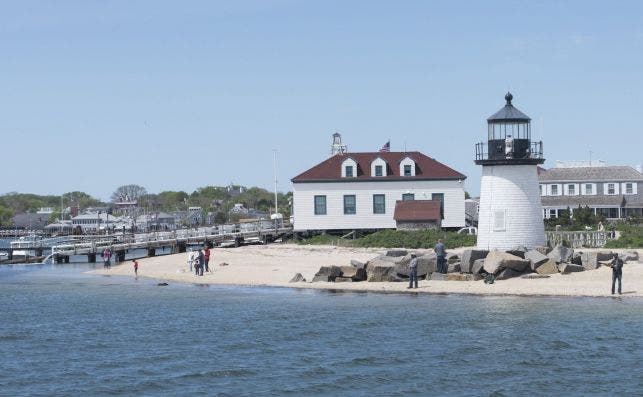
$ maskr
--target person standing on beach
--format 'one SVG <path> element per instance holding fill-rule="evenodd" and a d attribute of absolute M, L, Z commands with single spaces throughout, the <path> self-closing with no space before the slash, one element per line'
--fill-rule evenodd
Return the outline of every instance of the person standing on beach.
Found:
<path fill-rule="evenodd" d="M 413 288 L 413 284 L 414 284 L 414 288 L 418 288 L 417 264 L 418 260 L 418 259 L 415 254 L 411 254 L 411 259 L 408 266 L 409 268 L 409 285 L 407 289 Z"/>
<path fill-rule="evenodd" d="M 138 262 L 135 260 L 131 261 L 133 262 L 133 266 L 135 274 L 136 277 L 138 274 Z"/>
<path fill-rule="evenodd" d="M 446 259 L 446 251 L 442 239 L 438 239 L 438 241 L 435 247 L 434 248 L 437 258 L 437 271 L 440 273 L 446 274 L 447 272 Z"/>
<path fill-rule="evenodd" d="M 193 269 L 194 257 L 194 253 L 191 249 L 188 251 L 187 262 L 189 265 L 189 269 L 190 273 Z"/>
<path fill-rule="evenodd" d="M 111 251 L 109 248 L 105 248 L 102 255 L 103 256 L 104 264 L 104 268 L 110 268 L 111 266 L 111 260 L 110 262 L 111 255 Z"/>
<path fill-rule="evenodd" d="M 198 251 L 199 273 L 200 274 L 198 275 L 203 276 L 203 274 L 205 263 L 205 258 L 203 249 L 202 249 Z"/>
<path fill-rule="evenodd" d="M 618 295 L 622 294 L 621 284 L 622 278 L 622 273 L 623 261 L 619 258 L 617 253 L 614 253 L 612 262 L 610 266 L 612 269 L 612 286 L 611 293 L 614 294 L 615 292 L 615 284 L 618 279 Z"/>
<path fill-rule="evenodd" d="M 205 272 L 210 272 L 209 267 L 210 249 L 208 244 L 205 244 L 203 249 L 204 261 L 204 268 Z"/>

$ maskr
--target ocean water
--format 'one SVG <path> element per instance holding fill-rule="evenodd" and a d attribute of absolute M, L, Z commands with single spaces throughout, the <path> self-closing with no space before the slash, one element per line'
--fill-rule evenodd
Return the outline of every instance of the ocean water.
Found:
<path fill-rule="evenodd" d="M 0 395 L 5 396 L 338 396 L 464 395 L 468 396 L 563 395 L 643 395 L 643 300 L 631 299 L 488 297 L 454 295 L 407 295 L 328 292 L 273 288 L 220 287 L 173 284 L 158 287 L 156 281 L 142 278 L 86 275 L 89 264 L 0 266 Z"/>

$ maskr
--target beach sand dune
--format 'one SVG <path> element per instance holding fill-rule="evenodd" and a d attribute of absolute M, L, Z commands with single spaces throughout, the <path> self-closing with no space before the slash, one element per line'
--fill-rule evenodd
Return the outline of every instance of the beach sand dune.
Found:
<path fill-rule="evenodd" d="M 200 277 L 189 271 L 186 253 L 139 259 L 139 276 L 161 280 L 188 283 L 283 287 L 346 290 L 351 291 L 476 294 L 485 295 L 504 295 L 583 296 L 600 297 L 611 296 L 611 268 L 604 267 L 594 270 L 563 275 L 555 274 L 548 278 L 536 279 L 515 278 L 486 284 L 482 281 L 420 281 L 418 289 L 406 290 L 407 282 L 364 282 L 348 283 L 310 282 L 288 283 L 296 273 L 301 273 L 309 282 L 321 266 L 338 265 L 349 265 L 351 258 L 364 262 L 384 253 L 385 249 L 356 248 L 325 246 L 305 246 L 285 244 L 274 244 L 265 246 L 260 245 L 235 248 L 214 248 L 211 252 L 210 266 L 211 272 Z M 623 267 L 623 297 L 643 297 L 643 263 L 629 263 Z M 132 262 L 128 261 L 106 270 L 100 269 L 88 272 L 93 274 L 134 276 Z M 226 262 L 228 266 L 219 266 Z"/>

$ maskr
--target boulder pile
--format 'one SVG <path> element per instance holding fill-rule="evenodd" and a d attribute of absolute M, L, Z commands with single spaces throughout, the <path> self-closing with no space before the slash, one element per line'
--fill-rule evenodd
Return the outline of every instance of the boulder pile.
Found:
<path fill-rule="evenodd" d="M 517 247 L 509 251 L 469 249 L 464 251 L 461 255 L 449 254 L 447 258 L 448 268 L 447 274 L 437 273 L 437 258 L 435 254 L 419 251 L 409 251 L 401 249 L 390 250 L 364 263 L 352 259 L 349 265 L 335 266 L 322 266 L 314 276 L 312 282 L 322 281 L 327 282 L 398 282 L 408 280 L 409 274 L 408 266 L 412 253 L 418 257 L 417 273 L 420 280 L 471 281 L 480 280 L 491 274 L 495 280 L 503 280 L 515 277 L 534 278 L 545 278 L 552 274 L 565 274 L 596 269 L 603 265 L 608 265 L 612 258 L 613 253 L 609 251 L 576 252 L 572 249 L 560 245 L 553 248 L 539 247 L 529 250 L 523 247 Z M 638 254 L 634 252 L 627 252 L 619 255 L 624 262 L 631 261 L 638 261 Z M 301 275 L 297 275 L 291 282 L 305 281 Z"/>

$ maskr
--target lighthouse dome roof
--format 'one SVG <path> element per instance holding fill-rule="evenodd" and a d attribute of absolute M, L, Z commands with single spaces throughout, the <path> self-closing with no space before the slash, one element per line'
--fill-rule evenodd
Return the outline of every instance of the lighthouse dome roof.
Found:
<path fill-rule="evenodd" d="M 509 91 L 505 96 L 506 103 L 505 106 L 498 111 L 487 119 L 488 123 L 515 122 L 529 122 L 531 119 L 526 115 L 515 107 L 511 103 L 513 96 Z"/>

